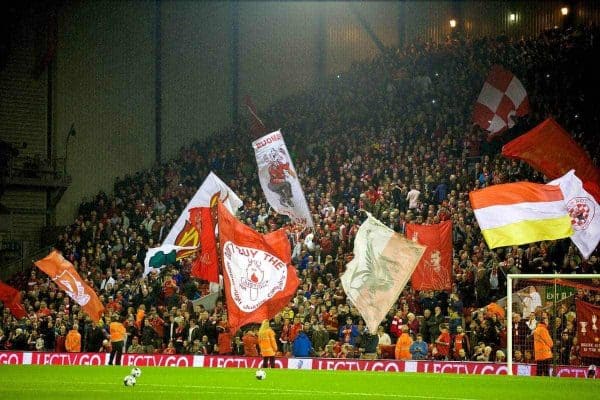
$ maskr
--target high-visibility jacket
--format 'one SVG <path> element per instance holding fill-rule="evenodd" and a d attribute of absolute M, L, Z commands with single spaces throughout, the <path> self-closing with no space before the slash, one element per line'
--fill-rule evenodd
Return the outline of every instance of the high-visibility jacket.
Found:
<path fill-rule="evenodd" d="M 277 351 L 277 344 L 275 338 L 275 332 L 270 328 L 268 328 L 263 331 L 259 331 L 258 342 L 261 354 L 264 357 L 274 356 Z"/>
<path fill-rule="evenodd" d="M 552 358 L 552 350 L 553 342 L 546 326 L 544 323 L 538 323 L 533 333 L 534 345 L 534 355 L 536 361 L 547 360 Z"/>
<path fill-rule="evenodd" d="M 110 338 L 111 342 L 115 342 L 124 341 L 125 339 L 126 329 L 122 323 L 118 322 L 111 322 L 110 325 L 109 329 L 110 333 Z"/>
<path fill-rule="evenodd" d="M 65 347 L 67 352 L 80 352 L 81 350 L 81 337 L 80 333 L 76 330 L 72 329 L 67 333 L 65 341 Z"/>
<path fill-rule="evenodd" d="M 395 358 L 401 360 L 410 360 L 412 357 L 410 351 L 410 347 L 413 341 L 408 333 L 402 333 L 398 339 L 396 344 L 395 351 Z"/>

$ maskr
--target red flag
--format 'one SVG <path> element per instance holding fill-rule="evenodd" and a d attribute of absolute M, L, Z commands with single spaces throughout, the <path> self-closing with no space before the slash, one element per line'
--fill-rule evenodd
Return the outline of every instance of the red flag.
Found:
<path fill-rule="evenodd" d="M 412 287 L 417 290 L 451 290 L 452 286 L 452 256 L 453 252 L 452 237 L 452 225 L 451 221 L 444 221 L 435 225 L 429 225 L 407 224 L 406 229 L 407 238 L 417 241 L 418 243 L 427 247 L 425 252 L 411 278 Z"/>
<path fill-rule="evenodd" d="M 270 319 L 286 305 L 295 293 L 299 283 L 295 268 L 290 265 L 291 257 L 291 247 L 285 231 L 281 229 L 265 235 L 260 234 L 237 220 L 220 202 L 218 208 L 219 234 L 223 267 L 224 282 L 230 328 L 233 333 L 242 326 L 252 322 L 260 322 L 265 319 Z"/>
<path fill-rule="evenodd" d="M 524 161 L 551 179 L 559 178 L 572 169 L 576 170 L 574 174 L 584 182 L 584 188 L 586 182 L 593 182 L 600 185 L 600 170 L 594 166 L 591 159 L 587 154 L 555 120 L 549 118 L 528 132 L 504 145 L 502 149 L 502 155 L 508 158 L 516 158 Z M 590 192 L 599 202 L 600 200 L 592 188 Z"/>
<path fill-rule="evenodd" d="M 190 215 L 190 220 L 200 234 L 200 249 L 193 263 L 191 271 L 191 276 L 206 280 L 210 282 L 219 282 L 217 249 L 212 211 L 211 207 L 198 207 L 189 209 Z"/>
<path fill-rule="evenodd" d="M 250 125 L 250 130 L 252 135 L 255 139 L 260 137 L 268 133 L 268 131 L 262 120 L 258 117 L 256 108 L 250 96 L 245 96 L 244 103 L 248 110 L 251 116 Z"/>
<path fill-rule="evenodd" d="M 35 265 L 41 270 L 46 273 L 59 288 L 63 290 L 77 303 L 81 306 L 83 311 L 90 316 L 94 322 L 98 322 L 105 309 L 93 289 L 84 283 L 72 264 L 63 257 L 58 251 L 54 250 L 49 255 L 42 259 L 35 262 Z"/>
<path fill-rule="evenodd" d="M 21 296 L 20 292 L 16 289 L 0 281 L 0 300 L 11 312 L 16 318 L 20 319 L 26 316 L 27 314 L 25 309 L 21 303 Z"/>
<path fill-rule="evenodd" d="M 584 301 L 576 300 L 577 326 L 577 336 L 580 347 L 580 357 L 589 357 L 600 358 L 600 308 Z"/>
<path fill-rule="evenodd" d="M 507 129 L 514 126 L 513 116 L 523 116 L 529 113 L 530 109 L 527 93 L 521 82 L 510 72 L 498 65 L 493 65 L 487 77 L 473 110 L 473 122 L 489 132 L 488 140 Z"/>

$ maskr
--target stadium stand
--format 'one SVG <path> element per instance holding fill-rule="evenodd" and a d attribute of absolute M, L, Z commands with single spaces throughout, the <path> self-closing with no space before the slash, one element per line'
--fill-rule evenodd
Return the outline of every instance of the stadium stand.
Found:
<path fill-rule="evenodd" d="M 453 221 L 454 279 L 452 294 L 417 292 L 407 286 L 378 333 L 380 357 L 393 357 L 398 325 L 408 325 L 411 335 L 422 334 L 429 351 L 422 358 L 491 361 L 499 354 L 505 354 L 507 317 L 493 312 L 486 306 L 506 293 L 506 273 L 600 273 L 597 251 L 585 262 L 569 240 L 537 243 L 521 247 L 487 250 L 468 202 L 468 191 L 490 185 L 521 180 L 544 182 L 543 176 L 522 163 L 501 158 L 500 145 L 526 131 L 551 115 L 597 160 L 599 142 L 593 137 L 600 125 L 597 103 L 589 102 L 590 61 L 598 49 L 596 26 L 572 29 L 551 29 L 534 38 L 512 41 L 503 37 L 472 40 L 453 37 L 444 43 L 418 43 L 403 49 L 392 48 L 372 61 L 354 65 L 349 73 L 329 79 L 322 88 L 283 99 L 265 112 L 266 126 L 282 129 L 298 171 L 315 221 L 315 234 L 307 238 L 307 232 L 294 230 L 286 218 L 270 210 L 258 184 L 247 126 L 229 128 L 180 150 L 178 158 L 115 181 L 113 193 L 99 192 L 92 201 L 81 203 L 76 220 L 56 239 L 55 245 L 96 291 L 109 312 L 120 314 L 132 339 L 126 351 L 201 354 L 243 354 L 252 334 L 245 329 L 232 337 L 227 332 L 227 311 L 220 300 L 214 308 L 194 307 L 192 301 L 208 294 L 208 283 L 189 278 L 190 260 L 180 261 L 142 279 L 144 257 L 148 248 L 158 245 L 210 170 L 220 176 L 245 201 L 238 218 L 263 233 L 287 225 L 295 263 L 302 282 L 294 299 L 271 323 L 278 337 L 290 342 L 307 321 L 315 357 L 359 358 L 369 344 L 358 311 L 347 303 L 338 278 L 352 256 L 353 241 L 362 220 L 359 209 L 367 210 L 395 230 L 404 234 L 406 222 L 430 224 L 449 219 Z M 28 318 L 18 321 L 4 308 L 0 328 L 0 349 L 63 351 L 67 332 L 77 323 L 84 352 L 106 351 L 107 322 L 96 325 L 40 271 L 33 267 L 12 277 L 10 284 L 22 291 Z M 470 113 L 484 78 L 493 64 L 502 64 L 520 78 L 528 92 L 533 111 L 497 140 L 488 143 L 483 132 L 471 124 Z M 354 345 L 341 343 L 338 333 L 349 317 L 360 333 Z M 441 352 L 432 345 L 447 322 L 452 338 L 450 352 Z M 518 356 L 532 363 L 532 344 L 528 339 L 520 344 Z M 407 194 L 412 186 L 421 192 L 416 207 L 408 209 Z M 573 349 L 575 314 L 563 340 Z M 600 293 L 580 293 L 599 306 Z M 587 364 L 585 358 L 564 356 L 563 361 Z M 528 338 L 533 327 L 520 323 L 521 334 Z M 290 354 L 290 346 L 281 343 L 280 354 Z M 530 318 L 541 318 L 546 311 L 539 309 Z M 138 319 L 140 308 L 146 309 L 143 320 Z M 490 271 L 500 271 L 490 280 Z"/>

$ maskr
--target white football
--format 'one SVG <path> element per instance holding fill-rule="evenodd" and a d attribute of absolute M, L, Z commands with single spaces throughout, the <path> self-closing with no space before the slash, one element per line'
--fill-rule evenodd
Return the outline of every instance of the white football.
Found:
<path fill-rule="evenodd" d="M 135 377 L 131 375 L 127 375 L 123 380 L 124 385 L 129 387 L 133 387 L 136 383 L 136 379 Z"/>
<path fill-rule="evenodd" d="M 130 375 L 136 378 L 138 378 L 140 377 L 142 372 L 140 368 L 136 367 L 134 367 L 131 371 Z"/>
<path fill-rule="evenodd" d="M 264 370 L 260 369 L 258 370 L 257 370 L 255 375 L 257 380 L 262 380 L 266 379 L 266 372 Z"/>

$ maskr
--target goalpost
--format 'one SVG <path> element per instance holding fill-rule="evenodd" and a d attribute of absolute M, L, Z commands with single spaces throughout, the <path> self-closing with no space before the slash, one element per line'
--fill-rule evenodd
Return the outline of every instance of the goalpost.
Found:
<path fill-rule="evenodd" d="M 522 315 L 531 313 L 537 304 L 541 299 L 541 306 L 553 319 L 554 329 L 550 332 L 556 347 L 556 341 L 561 339 L 556 327 L 557 307 L 566 308 L 571 311 L 575 302 L 577 286 L 584 287 L 593 295 L 600 294 L 600 286 L 597 282 L 587 283 L 580 280 L 600 280 L 600 274 L 507 274 L 507 283 L 506 325 L 507 338 L 507 370 L 508 375 L 513 375 L 513 351 L 514 347 L 513 338 L 513 313 L 515 309 L 524 319 L 529 315 Z M 557 365 L 557 357 L 554 353 L 553 366 Z M 572 280 L 576 281 L 573 286 L 564 283 Z M 525 342 L 516 345 L 525 347 Z M 577 333 L 577 326 L 575 326 L 575 336 Z M 543 293 L 539 293 L 537 289 L 541 289 Z M 561 326 L 561 330 L 565 328 Z"/>

